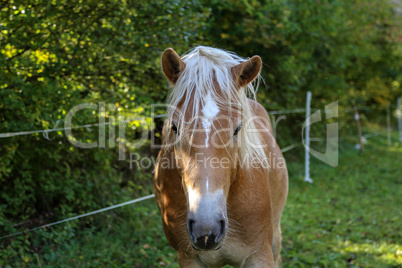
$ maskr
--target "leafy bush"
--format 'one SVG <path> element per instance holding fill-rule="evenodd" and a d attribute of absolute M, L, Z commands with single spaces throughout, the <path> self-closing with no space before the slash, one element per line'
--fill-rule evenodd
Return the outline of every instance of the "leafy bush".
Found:
<path fill-rule="evenodd" d="M 263 74 L 270 91 L 261 90 L 260 99 L 268 109 L 273 110 L 284 108 L 298 108 L 304 106 L 306 91 L 313 91 L 313 106 L 317 107 L 323 103 L 339 100 L 340 105 L 369 104 L 385 106 L 389 101 L 394 101 L 401 93 L 400 84 L 402 77 L 401 52 L 401 40 L 397 38 L 401 33 L 401 17 L 397 11 L 396 6 L 389 1 L 383 2 L 372 0 L 365 0 L 356 2 L 344 0 L 335 1 L 309 0 L 249 1 L 209 0 L 213 15 L 209 32 L 211 43 L 223 48 L 234 51 L 244 56 L 260 55 L 264 61 Z"/>
<path fill-rule="evenodd" d="M 200 4 L 184 3 L 176 0 L 162 1 L 66 1 L 11 1 L 1 3 L 0 38 L 1 42 L 0 65 L 0 133 L 64 127 L 64 119 L 71 109 L 80 103 L 91 103 L 100 108 L 99 102 L 106 103 L 106 114 L 92 109 L 81 110 L 73 117 L 73 125 L 97 123 L 100 116 L 106 116 L 106 121 L 113 117 L 135 118 L 145 115 L 148 104 L 164 101 L 167 91 L 159 65 L 160 54 L 164 49 L 173 45 L 180 51 L 192 46 L 194 41 L 203 41 L 200 33 L 206 25 L 203 21 L 210 12 Z M 48 139 L 44 139 L 41 133 L 0 139 L 0 230 L 1 235 L 36 226 L 130 199 L 150 191 L 149 183 L 151 176 L 149 171 L 130 170 L 127 162 L 118 161 L 117 148 L 80 149 L 72 145 L 62 131 L 48 133 Z M 73 130 L 74 137 L 83 142 L 98 141 L 98 127 Z M 7 248 L 14 249 L 16 254 L 33 246 L 27 241 L 17 238 L 1 242 Z M 138 121 L 134 120 L 127 126 L 127 140 L 137 140 L 141 129 Z M 60 239 L 68 237 L 61 234 Z M 55 244 L 61 243 L 53 238 Z M 112 123 L 110 127 L 118 128 Z"/>

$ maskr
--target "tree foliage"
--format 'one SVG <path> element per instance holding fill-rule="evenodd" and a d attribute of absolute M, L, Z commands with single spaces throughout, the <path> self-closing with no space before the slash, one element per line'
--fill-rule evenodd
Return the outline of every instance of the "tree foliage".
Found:
<path fill-rule="evenodd" d="M 143 115 L 148 104 L 164 101 L 167 90 L 159 66 L 160 53 L 167 47 L 173 46 L 182 52 L 195 41 L 201 42 L 203 37 L 199 34 L 206 25 L 204 21 L 209 11 L 200 4 L 186 3 L 174 0 L 162 1 L 66 1 L 11 1 L 1 3 L 0 34 L 1 49 L 0 58 L 0 133 L 47 129 L 64 127 L 64 119 L 69 110 L 78 104 L 103 102 L 113 105 L 113 109 L 106 109 L 106 116 L 133 118 Z M 44 223 L 49 220 L 85 211 L 128 198 L 141 187 L 141 177 L 149 180 L 149 175 L 137 176 L 134 184 L 134 173 L 117 161 L 116 149 L 99 149 L 85 150 L 74 147 L 67 141 L 63 131 L 48 133 L 49 140 L 44 139 L 41 134 L 14 137 L 0 140 L 0 229 L 2 234 L 14 232 L 13 224 L 30 219 L 38 219 L 30 226 Z M 97 123 L 99 111 L 86 110 L 76 114 L 73 125 Z M 97 140 L 97 128 L 73 131 L 77 137 L 86 142 Z M 130 129 L 134 129 L 138 121 L 129 124 Z M 43 215 L 49 215 L 44 221 Z"/>
<path fill-rule="evenodd" d="M 303 106 L 305 92 L 309 90 L 313 92 L 313 96 L 317 103 L 339 100 L 341 105 L 349 105 L 357 103 L 368 105 L 385 105 L 396 98 L 401 92 L 399 85 L 402 78 L 401 23 L 401 16 L 390 1 L 363 0 L 359 1 L 292 0 L 266 1 L 219 1 L 211 0 L 210 4 L 214 14 L 210 32 L 219 47 L 235 51 L 245 56 L 261 55 L 266 65 L 263 71 L 270 93 L 261 95 L 266 107 L 272 109 Z"/>

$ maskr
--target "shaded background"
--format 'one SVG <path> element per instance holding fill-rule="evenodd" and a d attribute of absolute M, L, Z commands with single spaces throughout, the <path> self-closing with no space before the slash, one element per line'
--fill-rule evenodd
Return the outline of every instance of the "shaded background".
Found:
<path fill-rule="evenodd" d="M 346 143 L 340 149 L 354 161 L 360 161 L 353 147 L 357 140 L 353 114 L 345 112 L 355 105 L 368 110 L 361 116 L 366 132 L 381 136 L 385 131 L 385 109 L 390 103 L 391 123 L 396 126 L 396 99 L 401 96 L 402 70 L 402 4 L 398 1 L 363 0 L 359 1 L 288 0 L 266 1 L 247 0 L 237 1 L 218 0 L 192 1 L 74 1 L 11 1 L 0 2 L 0 133 L 49 129 L 63 127 L 65 116 L 77 104 L 103 102 L 114 105 L 115 110 L 106 109 L 106 118 L 122 116 L 126 119 L 150 115 L 150 104 L 164 103 L 168 88 L 160 69 L 160 57 L 165 48 L 172 47 L 181 55 L 198 44 L 227 49 L 245 57 L 260 55 L 264 63 L 262 72 L 265 82 L 259 90 L 258 99 L 269 111 L 305 108 L 307 90 L 313 93 L 312 107 L 319 109 L 334 101 L 338 101 L 341 113 L 340 132 Z M 41 133 L 0 139 L 0 236 L 31 228 L 151 193 L 152 169 L 130 169 L 128 161 L 118 161 L 117 148 L 78 149 L 69 142 L 63 131 L 49 133 L 47 140 Z M 0 265 L 90 265 L 99 259 L 99 265 L 146 267 L 175 265 L 175 254 L 168 246 L 161 229 L 154 203 L 149 204 L 80 220 L 47 230 L 0 240 Z M 316 245 L 310 247 L 319 249 L 312 256 L 291 244 L 284 251 L 284 266 L 312 266 L 352 265 L 356 258 L 347 253 L 332 258 Z M 402 156 L 397 134 L 393 133 L 391 154 L 383 150 L 375 151 L 394 163 L 386 167 L 362 172 L 374 178 L 384 175 L 392 179 L 391 190 L 400 189 L 397 179 L 402 175 L 398 167 Z M 301 141 L 301 127 L 306 116 L 302 113 L 287 116 L 278 129 L 278 141 L 282 147 Z M 290 170 L 297 191 L 303 191 L 302 176 L 303 151 L 299 149 L 285 155 L 289 163 L 296 163 Z M 398 246 L 385 252 L 393 257 L 378 266 L 402 265 L 401 235 L 390 239 Z M 74 116 L 74 125 L 98 123 L 99 111 L 85 110 Z M 96 127 L 73 130 L 75 137 L 85 142 L 98 141 L 98 131 Z M 128 122 L 127 140 L 134 141 L 140 138 L 142 130 L 138 120 Z M 156 152 L 147 144 L 139 149 L 131 150 L 144 156 L 154 156 Z M 149 135 L 158 140 L 162 119 L 149 124 L 155 131 Z M 325 137 L 325 123 L 312 129 L 313 134 Z M 97 247 L 116 248 L 96 258 Z M 115 244 L 103 244 L 105 235 L 111 237 Z M 376 144 L 382 149 L 388 146 L 381 138 Z M 290 218 L 287 223 L 289 233 L 295 221 Z M 337 168 L 333 178 L 342 177 Z M 400 205 L 400 198 L 388 202 Z M 147 216 L 156 218 L 150 222 L 147 226 Z M 377 262 L 368 258 L 367 266 Z M 373 165 L 374 158 L 367 163 L 361 166 Z M 315 148 L 325 148 L 324 144 L 317 144 Z M 305 231 L 295 229 L 299 236 Z M 316 189 L 318 195 L 324 189 Z M 63 251 L 74 252 L 71 256 Z M 395 215 L 400 220 L 400 211 Z"/>

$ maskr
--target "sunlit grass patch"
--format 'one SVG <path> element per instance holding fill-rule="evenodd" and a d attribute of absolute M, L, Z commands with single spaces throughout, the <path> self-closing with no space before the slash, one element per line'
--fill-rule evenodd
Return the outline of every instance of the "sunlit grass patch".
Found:
<path fill-rule="evenodd" d="M 402 245 L 393 243 L 381 242 L 370 243 L 366 242 L 356 243 L 347 240 L 339 243 L 335 248 L 338 247 L 339 252 L 347 255 L 354 256 L 362 255 L 362 262 L 368 264 L 383 263 L 391 266 L 394 265 L 402 265 Z M 353 262 L 353 260 L 350 261 Z"/>

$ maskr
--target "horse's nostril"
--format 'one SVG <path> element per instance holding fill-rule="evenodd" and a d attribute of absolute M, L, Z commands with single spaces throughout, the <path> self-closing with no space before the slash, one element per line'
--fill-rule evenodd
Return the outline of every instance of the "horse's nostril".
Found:
<path fill-rule="evenodd" d="M 221 220 L 220 223 L 221 228 L 220 231 L 222 234 L 225 230 L 225 226 L 226 228 L 225 223 L 225 221 L 223 220 Z"/>
<path fill-rule="evenodd" d="M 197 239 L 194 233 L 194 227 L 195 221 L 191 219 L 189 220 L 188 221 L 188 230 L 192 240 L 193 240 L 194 243 L 198 242 L 197 241 Z"/>
<path fill-rule="evenodd" d="M 220 243 L 218 242 L 223 238 L 225 234 L 226 224 L 224 220 L 220 220 L 222 221 L 219 221 L 220 225 L 220 230 L 217 236 L 216 235 L 215 241 L 216 243 Z"/>

